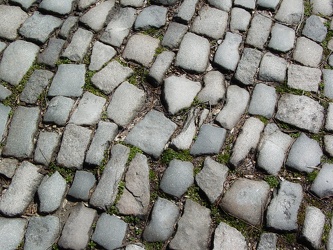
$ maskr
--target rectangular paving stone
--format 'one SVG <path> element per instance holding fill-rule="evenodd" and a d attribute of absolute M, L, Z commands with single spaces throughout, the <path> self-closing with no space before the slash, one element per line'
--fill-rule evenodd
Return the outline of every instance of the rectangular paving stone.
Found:
<path fill-rule="evenodd" d="M 93 33 L 90 31 L 80 28 L 74 33 L 74 34 L 71 40 L 71 42 L 67 47 L 62 55 L 64 57 L 66 57 L 71 60 L 75 62 L 81 62 L 86 54 L 89 47 L 91 41 L 93 37 Z"/>
<path fill-rule="evenodd" d="M 39 6 L 39 8 L 44 10 L 48 12 L 54 13 L 62 15 L 69 14 L 72 10 L 73 6 L 73 2 L 74 4 L 75 0 L 56 0 L 58 1 L 50 0 L 42 0 L 42 1 Z"/>
<path fill-rule="evenodd" d="M 60 136 L 58 133 L 54 132 L 42 131 L 39 135 L 36 148 L 35 150 L 34 159 L 35 162 L 43 164 L 47 166 L 52 160 L 52 158 L 54 155 L 55 151 L 58 146 L 60 140 Z"/>
<path fill-rule="evenodd" d="M 58 242 L 59 246 L 66 249 L 86 249 L 92 230 L 92 226 L 94 221 L 97 216 L 97 211 L 93 209 L 85 207 L 83 203 L 78 203 L 72 210 L 68 218 L 62 231 L 61 237 Z"/>
<path fill-rule="evenodd" d="M 7 126 L 6 127 L 7 123 L 9 114 L 10 114 L 11 108 L 0 103 L 0 141 L 1 141 L 4 134 L 6 130 Z"/>
<path fill-rule="evenodd" d="M 260 14 L 256 14 L 253 18 L 251 22 L 250 28 L 248 32 L 246 40 L 246 44 L 248 44 L 260 49 L 263 49 L 265 44 L 266 43 L 270 33 L 271 27 L 273 23 L 271 19 Z"/>
<path fill-rule="evenodd" d="M 39 173 L 40 168 L 30 163 L 31 162 L 24 161 L 19 167 L 16 172 L 9 187 L 2 197 L 0 201 L 0 212 L 7 216 L 13 216 L 22 215 L 30 203 L 33 199 L 36 191 L 41 181 L 42 181 L 43 175 Z"/>
<path fill-rule="evenodd" d="M 65 43 L 65 40 L 60 39 L 56 38 L 51 38 L 46 48 L 38 55 L 37 62 L 40 63 L 48 65 L 52 67 L 54 67 L 59 58 L 61 51 Z"/>
<path fill-rule="evenodd" d="M 190 21 L 195 13 L 196 6 L 198 2 L 198 0 L 184 0 L 178 9 L 176 16 L 175 14 L 175 19 L 180 22 L 186 24 Z"/>
<path fill-rule="evenodd" d="M 69 16 L 64 22 L 60 30 L 59 35 L 61 37 L 65 39 L 67 39 L 71 33 L 77 25 L 79 20 L 79 17 L 75 16 Z"/>
<path fill-rule="evenodd" d="M 150 69 L 149 74 L 146 79 L 152 84 L 156 86 L 162 85 L 164 77 L 167 71 L 171 65 L 173 60 L 175 56 L 175 53 L 170 51 L 164 51 L 156 57 L 156 59 Z"/>
<path fill-rule="evenodd" d="M 166 33 L 165 32 L 161 45 L 167 47 L 171 49 L 178 48 L 183 37 L 186 33 L 188 29 L 188 26 L 186 25 L 175 22 L 170 22 L 167 30 Z"/>
<path fill-rule="evenodd" d="M 19 158 L 31 158 L 34 148 L 34 138 L 36 133 L 37 133 L 40 116 L 40 111 L 39 107 L 27 107 L 19 106 L 15 111 L 11 122 L 6 144 L 3 150 L 3 155 L 9 156 L 13 156 Z M 21 125 L 24 124 L 24 126 Z"/>
<path fill-rule="evenodd" d="M 100 165 L 104 157 L 105 150 L 108 148 L 112 141 L 114 139 L 118 132 L 118 126 L 114 123 L 103 121 L 98 122 L 98 127 L 86 155 L 85 162 L 91 165 Z"/>
<path fill-rule="evenodd" d="M 20 7 L 14 6 L 1 5 L 0 8 L 0 37 L 6 39 L 10 40 L 14 40 L 17 38 L 18 34 L 18 30 L 24 21 L 29 17 L 27 13 L 23 11 Z"/>
<path fill-rule="evenodd" d="M 72 124 L 67 124 L 63 137 L 61 145 L 60 150 L 57 157 L 57 163 L 65 167 L 70 168 L 82 169 L 85 155 L 90 139 L 92 132 L 90 129 Z"/>
<path fill-rule="evenodd" d="M 99 209 L 106 210 L 112 206 L 116 198 L 118 191 L 118 185 L 124 173 L 127 160 L 130 152 L 129 148 L 120 144 L 117 144 L 112 147 L 111 152 L 111 157 L 104 170 L 101 178 L 93 194 L 92 195 L 89 203 L 93 206 Z"/>
<path fill-rule="evenodd" d="M 18 85 L 24 76 L 33 64 L 39 50 L 38 46 L 32 43 L 21 40 L 16 41 L 11 43 L 5 50 L 3 54 L 2 59 L 0 63 L 0 79 L 9 83 L 15 86 Z"/>
<path fill-rule="evenodd" d="M 74 105 L 74 101 L 70 98 L 62 96 L 57 96 L 53 98 L 52 98 L 48 105 L 48 107 L 44 115 L 44 117 L 43 121 L 49 123 L 54 123 L 58 125 L 63 126 L 65 125 L 68 119 L 70 113 Z"/>
<path fill-rule="evenodd" d="M 294 64 L 290 64 L 288 67 L 288 78 L 287 85 L 292 88 L 308 91 L 318 92 L 319 84 L 321 80 L 322 72 L 320 69 L 316 68 L 307 67 Z"/>

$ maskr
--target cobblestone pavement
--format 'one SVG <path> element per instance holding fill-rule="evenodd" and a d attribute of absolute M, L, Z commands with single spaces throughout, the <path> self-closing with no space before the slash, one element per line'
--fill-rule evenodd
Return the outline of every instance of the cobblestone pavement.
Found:
<path fill-rule="evenodd" d="M 333 24 L 333 0 L 150 0 L 0 0 L 0 249 L 123 249 L 127 250 L 152 249 L 333 249 L 332 209 L 333 181 Z"/>

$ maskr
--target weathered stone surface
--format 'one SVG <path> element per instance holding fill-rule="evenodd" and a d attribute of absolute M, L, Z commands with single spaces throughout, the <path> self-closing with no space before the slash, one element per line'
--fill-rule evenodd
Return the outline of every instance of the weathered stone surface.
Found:
<path fill-rule="evenodd" d="M 76 1 L 78 2 L 78 8 L 81 10 L 88 8 L 88 7 L 97 2 L 97 0 L 80 0 Z"/>
<path fill-rule="evenodd" d="M 82 87 L 84 86 L 86 69 L 84 64 L 62 64 L 58 66 L 58 69 L 54 77 L 48 92 L 48 96 L 56 96 L 60 95 L 70 97 L 77 97 L 82 95 L 83 91 Z"/>
<path fill-rule="evenodd" d="M 82 169 L 85 155 L 90 139 L 92 132 L 90 129 L 75 125 L 76 124 L 68 124 L 65 129 L 60 149 L 57 158 L 57 163 L 65 167 L 70 168 Z"/>
<path fill-rule="evenodd" d="M 147 157 L 142 154 L 136 154 L 136 155 L 129 165 L 128 170 L 125 177 L 125 183 L 126 183 L 123 195 L 120 198 L 116 206 L 121 214 L 130 215 L 147 215 L 150 199 L 150 194 L 149 171 L 149 166 L 147 161 Z"/>
<path fill-rule="evenodd" d="M 298 229 L 297 219 L 298 212 L 303 196 L 303 192 L 302 187 L 300 184 L 287 181 L 282 181 L 277 195 L 272 199 L 268 207 L 266 216 L 267 222 L 267 226 L 278 230 L 289 231 L 293 231 Z"/>
<path fill-rule="evenodd" d="M 18 30 L 24 21 L 28 18 L 28 14 L 21 9 L 20 7 L 1 5 L 0 8 L 0 37 L 3 38 L 11 40 L 15 40 L 17 38 L 18 34 Z"/>
<path fill-rule="evenodd" d="M 84 30 L 86 29 L 79 28 L 74 34 L 71 40 L 71 42 L 67 47 L 62 55 L 64 57 L 66 57 L 75 62 L 81 62 L 86 54 L 89 47 L 91 41 L 93 37 L 93 33 L 90 31 Z"/>
<path fill-rule="evenodd" d="M 68 195 L 77 199 L 85 201 L 88 201 L 91 189 L 92 189 L 96 182 L 96 178 L 95 177 L 91 172 L 83 171 L 76 171 L 74 179 L 72 184 L 67 194 Z"/>
<path fill-rule="evenodd" d="M 65 41 L 61 39 L 55 38 L 51 38 L 49 41 L 48 46 L 38 55 L 37 62 L 40 63 L 45 64 L 49 66 L 54 67 L 59 58 L 61 51 L 65 43 Z"/>
<path fill-rule="evenodd" d="M 113 60 L 99 72 L 93 75 L 91 79 L 92 83 L 98 88 L 104 92 L 104 93 L 109 94 L 121 83 L 127 79 L 131 74 L 132 76 L 133 71 L 131 68 L 123 66 L 119 63 L 118 62 Z"/>
<path fill-rule="evenodd" d="M 201 89 L 201 83 L 192 81 L 184 77 L 179 77 L 172 75 L 164 80 L 164 97 L 168 110 L 171 114 L 175 114 L 182 109 L 190 107 L 195 97 Z"/>
<path fill-rule="evenodd" d="M 267 81 L 272 82 L 277 82 L 282 83 L 285 81 L 287 68 L 287 61 L 284 59 L 280 57 L 276 56 L 269 52 L 263 56 L 263 57 L 260 64 L 259 76 L 259 80 Z"/>
<path fill-rule="evenodd" d="M 100 31 L 103 27 L 107 18 L 109 13 L 114 6 L 115 2 L 115 0 L 109 0 L 107 1 L 102 2 L 99 4 L 92 8 L 82 16 L 80 18 L 80 22 L 81 22 L 89 27 L 96 32 Z"/>
<path fill-rule="evenodd" d="M 228 70 L 235 71 L 240 57 L 239 51 L 239 47 L 242 41 L 242 36 L 238 34 L 230 33 L 232 32 L 227 32 L 223 42 L 222 43 L 218 48 L 215 54 L 214 59 L 214 63 L 226 70 Z"/>
<path fill-rule="evenodd" d="M 271 27 L 273 22 L 272 21 L 269 17 L 264 16 L 260 14 L 255 14 L 251 22 L 251 25 L 246 38 L 246 44 L 248 44 L 257 48 L 262 49 L 264 48 L 265 43 L 266 43 L 270 33 Z"/>
<path fill-rule="evenodd" d="M 156 59 L 150 69 L 148 76 L 148 81 L 154 85 L 154 86 L 158 86 L 162 85 L 164 78 L 165 75 L 167 71 L 171 65 L 173 60 L 175 56 L 175 53 L 170 51 L 164 51 L 156 57 Z"/>
<path fill-rule="evenodd" d="M 9 158 L 0 158 L 0 173 L 8 178 L 12 178 L 14 175 L 17 167 L 19 163 L 19 161 L 15 159 Z"/>
<path fill-rule="evenodd" d="M 224 11 L 214 8 L 212 8 L 207 5 L 204 5 L 200 10 L 194 20 L 191 27 L 191 32 L 209 37 L 213 39 L 221 39 L 225 32 L 228 22 L 228 13 Z"/>
<path fill-rule="evenodd" d="M 191 72 L 196 72 L 201 73 L 205 71 L 208 65 L 208 62 L 210 50 L 210 45 L 207 39 L 189 32 L 188 31 L 183 38 L 178 52 L 176 58 L 175 65 L 180 67 Z"/>
<path fill-rule="evenodd" d="M 223 99 L 225 95 L 226 90 L 225 81 L 224 75 L 222 74 L 218 71 L 210 71 L 204 76 L 203 80 L 205 87 L 198 93 L 197 98 L 198 98 L 200 102 L 202 102 L 206 103 L 207 102 L 211 105 L 215 105 L 219 103 L 219 101 Z"/>
<path fill-rule="evenodd" d="M 306 207 L 304 224 L 302 232 L 302 237 L 315 249 L 319 249 L 321 246 L 322 235 L 324 230 L 325 219 L 325 215 L 320 209 L 313 206 L 310 206 Z"/>
<path fill-rule="evenodd" d="M 262 233 L 260 237 L 260 240 L 258 245 L 257 250 L 265 250 L 269 249 L 272 250 L 276 250 L 277 239 L 277 235 L 273 233 Z"/>
<path fill-rule="evenodd" d="M 12 94 L 12 91 L 11 91 L 7 88 L 4 86 L 0 84 L 0 101 L 3 101 L 4 100 Z"/>
<path fill-rule="evenodd" d="M 242 56 L 239 62 L 235 75 L 235 79 L 245 85 L 253 85 L 254 83 L 254 78 L 256 74 L 258 68 L 263 54 L 262 52 L 255 49 L 248 48 L 244 48 Z"/>
<path fill-rule="evenodd" d="M 95 124 L 100 120 L 103 108 L 106 102 L 105 98 L 98 96 L 95 95 L 87 91 L 83 95 L 77 107 L 74 111 L 69 121 L 71 123 L 73 123 L 77 125 L 93 125 Z"/>
<path fill-rule="evenodd" d="M 317 42 L 321 42 L 325 39 L 327 32 L 327 28 L 324 24 L 324 23 L 319 16 L 313 15 L 312 15 L 306 19 L 305 25 L 302 31 L 302 35 L 303 35 Z"/>
<path fill-rule="evenodd" d="M 257 5 L 263 8 L 266 8 L 276 10 L 278 3 L 279 5 L 280 0 L 257 0 Z"/>
<path fill-rule="evenodd" d="M 327 250 L 332 250 L 333 248 L 333 228 L 331 228 L 329 232 L 328 240 L 327 241 L 326 246 Z M 331 219 L 331 224 L 332 226 L 333 219 Z"/>
<path fill-rule="evenodd" d="M 34 155 L 34 161 L 38 163 L 40 163 L 44 165 L 49 165 L 53 158 L 55 152 L 58 146 L 60 139 L 60 134 L 59 134 L 55 132 L 41 131 L 38 138 L 37 144 Z"/>
<path fill-rule="evenodd" d="M 255 150 L 259 142 L 261 133 L 262 132 L 264 128 L 264 124 L 258 119 L 253 117 L 249 117 L 251 118 L 247 119 L 242 128 L 242 131 L 238 137 L 235 143 L 232 152 L 232 154 L 229 162 L 235 166 L 238 166 L 246 157 L 249 154 L 250 150 L 254 149 Z"/>
<path fill-rule="evenodd" d="M 182 3 L 179 7 L 177 13 L 174 18 L 180 22 L 186 24 L 188 24 L 192 18 L 195 13 L 197 2 L 198 4 L 198 0 L 186 0 L 182 2 Z"/>
<path fill-rule="evenodd" d="M 144 30 L 150 29 L 153 28 L 159 28 L 165 25 L 166 21 L 167 13 L 168 9 L 165 7 L 154 5 L 150 5 L 142 10 L 139 15 L 138 15 L 134 24 L 134 29 L 139 30 L 143 29 Z"/>
<path fill-rule="evenodd" d="M 203 168 L 195 177 L 196 182 L 200 188 L 204 191 L 208 198 L 211 203 L 214 203 L 221 194 L 223 193 L 224 183 L 227 177 L 229 169 L 224 165 L 220 164 L 209 157 L 206 157 Z"/>
<path fill-rule="evenodd" d="M 40 250 L 48 249 L 50 247 L 54 244 L 59 236 L 61 228 L 60 227 L 60 221 L 58 217 L 49 215 L 44 217 L 38 217 L 36 216 L 29 219 L 29 222 L 25 236 L 24 247 L 25 250 L 31 249 Z"/>
<path fill-rule="evenodd" d="M 250 114 L 259 115 L 263 116 L 269 119 L 273 116 L 274 113 L 277 100 L 277 94 L 275 88 L 261 83 L 257 83 L 255 87 L 252 94 L 251 101 L 249 106 L 248 111 Z"/>
<path fill-rule="evenodd" d="M 96 228 L 93 235 L 92 236 L 92 240 L 96 242 L 99 245 L 103 247 L 108 250 L 116 249 L 121 247 L 124 239 L 126 235 L 127 228 L 127 224 L 116 216 L 112 216 L 108 214 L 104 213 L 103 213 L 98 220 L 96 226 Z"/>
<path fill-rule="evenodd" d="M 324 95 L 329 98 L 332 99 L 333 99 L 333 70 L 327 69 L 323 69 L 322 72 L 323 72 L 324 90 Z"/>
<path fill-rule="evenodd" d="M 18 218 L 13 218 L 15 219 L 0 217 L 0 248 L 3 249 L 18 249 L 19 246 L 23 239 L 25 231 L 25 228 L 27 224 L 27 220 L 26 219 Z"/>
<path fill-rule="evenodd" d="M 187 25 L 182 24 L 175 22 L 170 22 L 167 30 L 166 33 L 165 32 L 161 45 L 167 47 L 171 49 L 176 48 L 178 48 L 183 37 L 187 31 L 188 29 Z"/>
<path fill-rule="evenodd" d="M 329 0 L 310 0 L 311 5 L 312 9 L 312 13 L 315 14 L 320 14 L 326 16 L 331 16 L 333 13 L 333 9 L 332 2 Z"/>
<path fill-rule="evenodd" d="M 10 107 L 6 106 L 1 103 L 0 104 L 0 142 L 6 131 L 7 125 L 6 127 L 8 120 L 11 109 Z"/>
<path fill-rule="evenodd" d="M 235 85 L 232 85 L 228 87 L 227 91 L 227 95 L 226 103 L 222 110 L 215 119 L 221 124 L 221 126 L 227 129 L 232 129 L 237 123 L 245 111 L 249 101 L 249 94 L 246 90 Z"/>
<path fill-rule="evenodd" d="M 284 133 L 280 131 L 277 125 L 272 123 L 265 126 L 264 134 L 262 138 L 258 147 L 259 155 L 258 153 L 257 163 L 259 167 L 263 169 L 268 173 L 272 175 L 278 175 L 279 172 L 284 163 L 287 153 L 287 152 L 294 140 L 289 135 Z"/>
<path fill-rule="evenodd" d="M 214 250 L 223 249 L 233 249 L 246 250 L 247 248 L 247 244 L 245 238 L 236 228 L 232 227 L 227 224 L 223 222 L 221 222 L 216 229 L 214 235 Z"/>
<path fill-rule="evenodd" d="M 103 66 L 106 63 L 112 59 L 116 54 L 117 53 L 113 47 L 106 45 L 98 41 L 94 44 L 92 51 L 92 53 L 89 66 L 89 70 L 96 71 L 100 70 Z"/>
<path fill-rule="evenodd" d="M 50 15 L 46 15 L 40 14 L 41 13 L 37 11 L 25 21 L 19 30 L 19 33 L 27 39 L 41 44 L 45 43 L 50 36 L 55 30 L 56 29 L 60 27 L 63 21 L 59 18 Z"/>
<path fill-rule="evenodd" d="M 300 23 L 304 14 L 304 5 L 303 0 L 283 0 L 281 3 L 277 13 L 276 12 L 275 19 L 276 19 L 281 22 L 284 23 L 291 25 L 296 25 Z"/>
<path fill-rule="evenodd" d="M 32 65 L 36 57 L 39 50 L 38 46 L 32 43 L 20 40 L 18 40 L 12 43 L 4 50 L 0 65 L 0 79 L 1 79 L 15 86 L 19 84 L 23 77 L 27 72 Z"/>
<path fill-rule="evenodd" d="M 165 171 L 162 178 L 160 185 L 160 187 L 164 192 L 177 197 L 180 198 L 194 182 L 193 171 L 194 167 L 192 163 L 191 162 L 176 160 L 178 159 L 175 159 L 170 162 L 168 167 Z"/>
<path fill-rule="evenodd" d="M 143 245 L 141 244 L 130 244 L 126 246 L 125 250 L 144 250 Z"/>
<path fill-rule="evenodd" d="M 56 1 L 50 0 L 42 0 L 42 1 L 39 6 L 40 9 L 62 15 L 69 14 L 72 10 L 73 4 L 75 0 L 60 0 Z"/>
<path fill-rule="evenodd" d="M 234 7 L 236 8 L 232 8 L 231 13 L 230 26 L 230 30 L 234 32 L 235 31 L 246 31 L 250 23 L 251 18 L 251 14 L 249 12 L 242 8 L 240 8 Z M 241 17 L 243 18 L 240 18 Z"/>
<path fill-rule="evenodd" d="M 327 152 L 331 158 L 332 156 L 333 158 L 333 136 L 331 135 L 325 135 L 324 138 L 324 146 L 325 152 Z"/>
<path fill-rule="evenodd" d="M 288 67 L 288 78 L 287 85 L 290 87 L 297 89 L 301 89 L 301 90 L 317 92 L 319 87 L 319 83 L 321 82 L 321 77 L 322 73 L 320 69 L 307 67 L 294 64 L 290 64 Z"/>
<path fill-rule="evenodd" d="M 109 105 L 107 111 L 108 117 L 120 126 L 124 127 L 128 124 L 137 116 L 139 112 L 143 107 L 145 103 L 146 99 L 146 95 L 144 91 L 131 84 L 127 82 L 123 82 L 116 90 L 113 94 Z"/>
<path fill-rule="evenodd" d="M 333 103 L 330 102 L 328 107 L 327 110 L 325 125 L 325 129 L 328 131 L 333 131 Z"/>
<path fill-rule="evenodd" d="M 11 124 L 8 134 L 6 143 L 4 148 L 2 154 L 8 156 L 13 156 L 19 158 L 28 158 L 32 157 L 33 152 L 34 148 L 34 137 L 37 132 L 38 128 L 38 124 L 40 116 L 40 111 L 39 107 L 28 107 L 18 106 L 14 113 Z M 23 127 L 22 125 L 22 121 L 25 121 Z"/>
<path fill-rule="evenodd" d="M 72 210 L 63 228 L 61 236 L 58 242 L 59 246 L 66 249 L 85 249 L 88 243 L 90 237 L 92 225 L 97 215 L 96 210 L 89 208 L 85 207 L 83 203 L 78 203 Z"/>
<path fill-rule="evenodd" d="M 220 204 L 221 208 L 227 212 L 253 225 L 257 226 L 262 224 L 263 217 L 265 208 L 269 197 L 270 189 L 269 185 L 264 181 L 255 181 L 242 178 L 236 180 L 228 191 L 224 195 L 222 200 Z"/>
<path fill-rule="evenodd" d="M 279 120 L 298 127 L 309 131 L 314 133 L 318 133 L 321 128 L 323 124 L 324 114 L 324 108 L 317 102 L 306 96 L 300 96 L 289 94 L 283 94 L 278 103 L 278 109 L 277 113 L 275 117 Z"/>
<path fill-rule="evenodd" d="M 222 128 L 208 124 L 205 124 L 201 126 L 197 139 L 192 146 L 190 152 L 193 155 L 216 154 L 218 154 L 221 148 L 224 143 L 226 136 L 226 129 Z"/>
<path fill-rule="evenodd" d="M 21 163 L 16 172 L 9 187 L 6 192 L 2 196 L 0 203 L 0 210 L 3 215 L 11 217 L 23 214 L 25 210 L 33 199 L 35 193 L 43 177 L 43 175 L 39 173 L 40 169 L 36 166 L 26 161 Z"/>
<path fill-rule="evenodd" d="M 66 181 L 56 170 L 56 172 L 49 177 L 50 176 L 45 176 L 38 189 L 38 195 L 40 203 L 39 210 L 43 213 L 51 213 L 58 209 L 60 206 L 62 202 L 66 189 Z"/>
<path fill-rule="evenodd" d="M 296 47 L 293 54 L 293 59 L 298 62 L 306 66 L 314 67 L 318 67 L 319 63 L 320 63 L 322 58 L 323 50 L 322 46 L 321 46 L 315 42 L 310 40 L 310 39 L 303 37 L 299 37 L 296 42 Z"/>
<path fill-rule="evenodd" d="M 142 7 L 144 4 L 144 0 L 120 0 L 120 4 L 123 6 L 129 6 L 139 8 L 137 7 Z M 156 3 L 158 1 L 152 1 L 152 3 Z"/>
<path fill-rule="evenodd" d="M 238 6 L 248 9 L 254 9 L 256 4 L 256 0 L 235 0 L 234 3 L 237 7 Z"/>
<path fill-rule="evenodd" d="M 272 28 L 271 33 L 271 38 L 269 42 L 268 47 L 273 49 L 277 51 L 286 52 L 292 49 L 294 45 L 295 39 L 295 30 L 284 25 L 277 23 L 275 23 Z"/>
<path fill-rule="evenodd" d="M 209 231 L 211 222 L 210 214 L 210 210 L 189 199 L 187 199 L 185 203 L 184 214 L 180 219 L 178 223 L 178 228 L 176 233 L 169 245 L 171 249 L 190 249 L 197 250 L 206 249 L 208 246 Z"/>
<path fill-rule="evenodd" d="M 309 173 L 311 172 L 320 164 L 321 158 L 323 155 L 322 149 L 317 141 L 306 136 L 303 132 L 296 140 L 293 144 L 289 152 L 288 157 L 286 163 L 287 166 L 297 170 Z"/>
<path fill-rule="evenodd" d="M 8 45 L 4 42 L 1 42 L 0 40 L 0 54 L 7 46 Z"/>
<path fill-rule="evenodd" d="M 79 20 L 79 17 L 75 16 L 69 16 L 64 22 L 60 30 L 59 35 L 60 37 L 64 38 L 68 38 L 73 30 L 76 28 Z"/>
<path fill-rule="evenodd" d="M 333 173 L 332 168 L 333 170 L 333 165 L 325 163 L 326 164 L 323 164 L 322 168 L 318 174 L 311 187 L 311 191 L 321 198 L 328 197 L 333 195 Z"/>
<path fill-rule="evenodd" d="M 120 144 L 117 144 L 112 147 L 111 152 L 111 157 L 105 168 L 97 186 L 90 199 L 90 204 L 95 207 L 104 210 L 106 210 L 112 206 L 116 198 L 118 191 L 118 185 L 123 175 L 130 150 L 129 148 Z"/>
<path fill-rule="evenodd" d="M 173 133 L 177 127 L 177 125 L 167 118 L 160 112 L 153 110 L 151 110 L 130 132 L 126 137 L 125 142 L 138 147 L 145 152 L 152 155 L 156 158 L 160 156 L 166 144 Z"/>
<path fill-rule="evenodd" d="M 48 85 L 50 81 L 54 74 L 50 71 L 46 70 L 35 70 L 30 77 L 23 90 L 20 96 L 20 100 L 26 103 L 31 104 L 35 104 L 42 93 Z"/>
<path fill-rule="evenodd" d="M 71 111 L 74 104 L 74 100 L 71 99 L 66 97 L 61 96 L 57 96 L 53 98 L 50 101 L 46 112 L 44 115 L 44 122 L 53 122 L 58 125 L 65 125 L 68 119 L 70 112 Z"/>
<path fill-rule="evenodd" d="M 149 242 L 165 241 L 173 234 L 176 221 L 180 215 L 179 208 L 174 203 L 163 198 L 158 197 L 156 201 L 152 210 L 151 219 L 145 229 L 143 233 L 143 239 Z"/>
<path fill-rule="evenodd" d="M 222 0 L 224 1 L 216 0 L 208 0 L 208 3 L 213 6 L 219 9 L 223 10 L 227 12 L 229 12 L 232 6 L 232 0 Z"/>
<path fill-rule="evenodd" d="M 10 3 L 14 3 L 19 5 L 25 10 L 29 9 L 37 0 L 10 0 Z M 2 4 L 1 0 L 0 3 Z"/>
<path fill-rule="evenodd" d="M 136 18 L 136 10 L 132 8 L 120 8 L 115 11 L 115 12 L 100 39 L 101 41 L 114 46 L 119 47 L 122 45 L 123 41 L 128 35 L 133 24 Z"/>
<path fill-rule="evenodd" d="M 107 149 L 117 134 L 118 132 L 118 127 L 116 124 L 109 122 L 103 121 L 98 122 L 98 127 L 96 131 L 92 141 L 86 154 L 85 162 L 91 165 L 100 165 L 104 157 L 104 153 Z"/>

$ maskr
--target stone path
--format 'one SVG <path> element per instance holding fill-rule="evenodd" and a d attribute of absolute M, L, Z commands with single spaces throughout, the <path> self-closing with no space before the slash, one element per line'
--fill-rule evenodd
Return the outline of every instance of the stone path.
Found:
<path fill-rule="evenodd" d="M 333 133 L 333 0 L 118 0 L 0 0 L 0 249 L 121 249 L 125 250 L 194 249 L 333 249 Z"/>

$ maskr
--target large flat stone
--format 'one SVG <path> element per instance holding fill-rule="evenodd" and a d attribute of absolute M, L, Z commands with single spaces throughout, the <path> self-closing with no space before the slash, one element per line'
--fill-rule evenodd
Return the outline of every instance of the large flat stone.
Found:
<path fill-rule="evenodd" d="M 28 71 L 33 64 L 39 50 L 38 46 L 32 43 L 21 40 L 16 41 L 11 43 L 4 51 L 0 65 L 0 79 L 1 79 L 15 86 L 19 84 L 23 77 Z"/>
<path fill-rule="evenodd" d="M 92 132 L 90 129 L 79 126 L 72 124 L 68 124 L 65 129 L 60 149 L 57 158 L 57 163 L 65 167 L 70 168 L 82 169 L 86 150 L 89 144 Z"/>
<path fill-rule="evenodd" d="M 151 110 L 130 132 L 126 137 L 125 142 L 140 148 L 145 152 L 152 155 L 153 157 L 158 158 L 162 154 L 164 147 L 173 133 L 176 129 L 177 125 L 167 118 L 165 117 L 163 113 L 153 110 Z"/>
<path fill-rule="evenodd" d="M 8 134 L 6 144 L 3 150 L 3 155 L 12 156 L 19 158 L 31 158 L 33 153 L 34 147 L 34 138 L 37 132 L 39 119 L 40 119 L 40 111 L 39 107 L 27 107 L 19 106 L 15 111 L 12 119 L 10 128 Z M 24 122 L 24 126 L 22 126 L 22 121 L 26 121 Z"/>
<path fill-rule="evenodd" d="M 43 175 L 39 173 L 40 168 L 30 163 L 31 162 L 24 161 L 19 167 L 16 172 L 9 187 L 6 192 L 2 196 L 0 203 L 0 212 L 5 215 L 10 217 L 15 216 L 22 215 L 30 203 L 33 199 L 39 185 L 42 180 Z"/>
<path fill-rule="evenodd" d="M 13 6 L 1 5 L 0 8 L 0 37 L 3 38 L 11 40 L 15 40 L 17 38 L 18 34 L 18 30 L 20 27 L 28 17 L 28 14 L 25 12 L 19 7 Z"/>
<path fill-rule="evenodd" d="M 278 103 L 278 108 L 277 113 L 275 117 L 279 120 L 300 128 L 317 134 L 323 125 L 324 113 L 324 108 L 317 102 L 306 96 L 300 96 L 289 94 L 285 94 L 281 96 L 281 97 Z"/>
<path fill-rule="evenodd" d="M 112 206 L 116 198 L 118 191 L 118 185 L 124 173 L 126 164 L 130 151 L 130 149 L 120 144 L 117 144 L 112 147 L 111 152 L 111 158 L 107 164 L 105 168 L 97 186 L 90 200 L 90 204 L 95 207 L 104 210 L 106 210 Z"/>
<path fill-rule="evenodd" d="M 183 38 L 178 52 L 176 58 L 175 65 L 180 67 L 191 72 L 201 73 L 205 71 L 208 65 L 209 54 L 210 52 L 210 45 L 207 39 L 192 33 L 188 32 Z"/>

